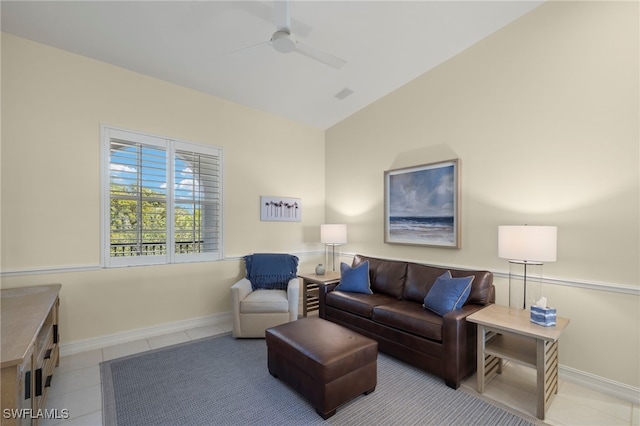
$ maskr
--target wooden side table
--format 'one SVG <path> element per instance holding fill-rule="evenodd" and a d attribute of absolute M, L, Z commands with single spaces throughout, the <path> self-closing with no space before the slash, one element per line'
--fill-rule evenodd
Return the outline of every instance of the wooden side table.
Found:
<path fill-rule="evenodd" d="M 319 309 L 319 285 L 326 284 L 332 284 L 340 282 L 340 272 L 327 271 L 324 275 L 318 275 L 314 273 L 300 274 L 297 276 L 302 279 L 303 295 L 303 316 L 307 317 L 308 313 Z"/>
<path fill-rule="evenodd" d="M 536 397 L 537 401 L 536 417 L 544 421 L 546 411 L 558 391 L 558 340 L 560 335 L 569 323 L 569 319 L 557 317 L 555 326 L 545 327 L 530 322 L 530 310 L 518 309 L 493 304 L 467 317 L 468 321 L 478 324 L 477 341 L 477 391 L 483 394 L 485 385 L 498 374 L 502 374 L 502 366 L 503 360 L 509 360 L 537 369 Z"/>

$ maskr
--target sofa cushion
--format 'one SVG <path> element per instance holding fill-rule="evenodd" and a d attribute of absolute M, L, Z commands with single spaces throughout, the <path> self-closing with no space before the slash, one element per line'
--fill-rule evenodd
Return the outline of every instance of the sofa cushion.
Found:
<path fill-rule="evenodd" d="M 369 272 L 371 288 L 374 293 L 380 293 L 388 295 L 398 299 L 402 299 L 402 293 L 406 276 L 407 262 L 380 259 L 359 255 L 355 255 L 352 265 L 355 267 L 367 261 L 369 262 Z"/>
<path fill-rule="evenodd" d="M 335 290 L 367 294 L 372 294 L 369 278 L 369 262 L 366 261 L 361 264 L 353 268 L 345 263 L 341 263 L 340 268 L 341 275 L 340 278 L 340 282 Z"/>
<path fill-rule="evenodd" d="M 467 304 L 473 303 L 474 304 L 486 305 L 495 302 L 495 296 L 493 284 L 493 274 L 488 271 L 471 271 L 450 269 L 452 277 L 456 278 L 473 275 L 475 277 L 472 283 L 471 291 L 466 303 Z"/>
<path fill-rule="evenodd" d="M 240 312 L 244 314 L 249 313 L 281 313 L 289 311 L 289 304 L 286 290 L 276 290 L 258 289 L 248 294 L 244 299 L 240 301 Z"/>
<path fill-rule="evenodd" d="M 442 275 L 447 269 L 434 266 L 414 263 L 408 263 L 407 270 L 407 277 L 403 292 L 403 299 L 423 303 L 424 299 L 435 282 L 438 276 Z M 495 302 L 495 297 L 493 284 L 493 274 L 488 271 L 480 271 L 456 269 L 449 269 L 452 277 L 457 278 L 468 276 L 474 276 L 470 294 L 466 304 L 470 303 L 484 305 Z"/>
<path fill-rule="evenodd" d="M 447 272 L 447 269 L 437 267 L 428 265 L 424 265 L 413 263 L 409 263 L 407 269 L 407 277 L 403 292 L 403 299 L 413 301 L 422 304 L 426 296 L 438 277 Z"/>
<path fill-rule="evenodd" d="M 442 316 L 451 311 L 461 308 L 465 303 L 470 293 L 472 283 L 474 276 L 456 278 L 452 278 L 450 272 L 448 271 L 437 278 L 424 300 L 424 307 Z"/>
<path fill-rule="evenodd" d="M 349 292 L 337 291 L 335 290 L 328 293 L 325 298 L 326 305 L 352 313 L 363 317 L 370 318 L 372 317 L 372 311 L 375 306 L 396 301 L 396 299 L 387 295 L 379 294 L 366 294 Z"/>
<path fill-rule="evenodd" d="M 392 303 L 381 305 L 374 307 L 372 319 L 377 322 L 422 337 L 440 342 L 442 341 L 443 331 L 443 321 L 442 317 L 435 314 L 422 308 L 421 304 L 407 301 L 395 301 Z"/>

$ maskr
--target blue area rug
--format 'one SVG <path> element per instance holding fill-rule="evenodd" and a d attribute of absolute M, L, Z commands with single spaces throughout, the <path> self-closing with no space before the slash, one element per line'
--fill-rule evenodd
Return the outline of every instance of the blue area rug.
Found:
<path fill-rule="evenodd" d="M 360 396 L 339 408 L 336 414 L 325 422 L 307 402 L 292 389 L 269 374 L 267 367 L 267 347 L 263 339 L 235 339 L 226 334 L 107 361 L 100 364 L 103 402 L 103 421 L 106 426 L 165 425 L 426 425 L 506 425 L 522 426 L 536 424 L 535 420 L 530 421 L 460 390 L 452 390 L 439 379 L 382 353 L 378 357 L 378 385 L 372 394 Z"/>

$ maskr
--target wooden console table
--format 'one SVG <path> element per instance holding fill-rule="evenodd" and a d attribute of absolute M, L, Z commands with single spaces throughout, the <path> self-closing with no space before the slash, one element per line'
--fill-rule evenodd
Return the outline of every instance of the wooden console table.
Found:
<path fill-rule="evenodd" d="M 45 401 L 55 367 L 59 365 L 59 318 L 58 314 L 60 283 L 42 286 L 1 289 L 1 346 L 0 350 L 2 387 L 1 391 L 2 425 L 37 425 L 40 418 L 39 413 L 45 409 Z"/>
<path fill-rule="evenodd" d="M 569 323 L 569 319 L 557 317 L 555 326 L 545 327 L 530 322 L 530 310 L 518 309 L 492 304 L 467 317 L 467 321 L 478 323 L 477 342 L 477 391 L 483 394 L 485 385 L 497 374 L 501 374 L 503 360 L 510 360 L 537 369 L 537 381 L 536 392 L 537 404 L 536 415 L 539 419 L 544 420 L 546 412 L 553 398 L 558 391 L 558 340 L 560 335 Z"/>
<path fill-rule="evenodd" d="M 299 274 L 298 277 L 302 279 L 303 295 L 303 317 L 307 317 L 308 313 L 319 309 L 319 285 L 326 284 L 333 284 L 340 281 L 340 272 L 327 271 L 324 275 L 318 275 L 314 273 L 304 274 Z"/>

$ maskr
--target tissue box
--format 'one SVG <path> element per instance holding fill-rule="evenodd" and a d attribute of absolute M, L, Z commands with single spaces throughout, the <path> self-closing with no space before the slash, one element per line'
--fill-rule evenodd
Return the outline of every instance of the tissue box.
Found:
<path fill-rule="evenodd" d="M 543 326 L 556 326 L 556 308 L 545 307 L 531 306 L 530 321 L 536 324 Z"/>

